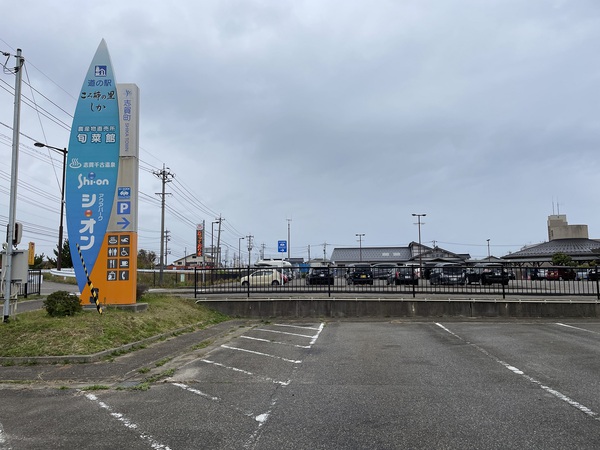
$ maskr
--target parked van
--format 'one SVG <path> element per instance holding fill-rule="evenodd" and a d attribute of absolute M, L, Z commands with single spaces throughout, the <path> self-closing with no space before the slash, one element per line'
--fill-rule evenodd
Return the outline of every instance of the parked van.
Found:
<path fill-rule="evenodd" d="M 254 266 L 258 268 L 272 268 L 277 269 L 283 276 L 283 280 L 285 284 L 293 279 L 293 273 L 292 264 L 287 261 L 279 259 L 264 259 L 256 262 Z"/>

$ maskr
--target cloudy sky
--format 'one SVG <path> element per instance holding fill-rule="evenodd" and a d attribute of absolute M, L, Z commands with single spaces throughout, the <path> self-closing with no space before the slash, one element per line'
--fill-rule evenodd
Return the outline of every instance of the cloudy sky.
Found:
<path fill-rule="evenodd" d="M 278 257 L 277 241 L 287 239 L 289 224 L 292 257 L 329 256 L 333 248 L 358 246 L 357 233 L 363 234 L 362 246 L 404 246 L 419 239 L 414 213 L 423 214 L 422 242 L 478 258 L 487 256 L 487 238 L 493 255 L 501 256 L 547 239 L 546 217 L 553 213 L 566 214 L 570 224 L 588 224 L 591 238 L 600 238 L 598 195 L 600 112 L 600 4 L 595 0 L 407 0 L 389 1 L 319 0 L 101 1 L 64 0 L 50 4 L 41 0 L 0 1 L 6 5 L 0 29 L 0 50 L 14 54 L 19 47 L 26 61 L 21 122 L 17 219 L 25 224 L 24 242 L 35 241 L 37 253 L 53 254 L 58 234 L 62 156 L 32 146 L 36 140 L 58 147 L 67 147 L 75 102 L 92 58 L 102 38 L 107 41 L 118 83 L 135 82 L 141 91 L 139 248 L 160 252 L 160 180 L 151 173 L 166 165 L 176 177 L 167 187 L 166 227 L 171 233 L 169 262 L 193 251 L 195 225 L 205 220 L 208 230 L 217 216 L 223 216 L 223 259 L 233 259 L 243 236 L 254 235 L 256 251 L 264 244 L 265 257 Z M 14 75 L 1 73 L 0 84 L 0 225 L 5 226 L 8 215 L 13 115 Z M 15 67 L 11 56 L 5 66 Z"/>

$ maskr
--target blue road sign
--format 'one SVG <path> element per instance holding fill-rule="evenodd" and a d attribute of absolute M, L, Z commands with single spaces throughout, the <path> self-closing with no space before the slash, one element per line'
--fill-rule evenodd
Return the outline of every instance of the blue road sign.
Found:
<path fill-rule="evenodd" d="M 287 241 L 285 240 L 282 240 L 278 241 L 278 252 L 287 252 Z"/>

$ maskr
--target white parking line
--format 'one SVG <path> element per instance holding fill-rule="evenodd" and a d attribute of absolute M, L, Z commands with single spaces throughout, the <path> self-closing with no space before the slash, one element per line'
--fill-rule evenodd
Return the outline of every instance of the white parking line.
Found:
<path fill-rule="evenodd" d="M 121 413 L 113 412 L 111 407 L 105 403 L 101 401 L 93 394 L 88 393 L 84 395 L 88 399 L 98 404 L 102 408 L 107 410 L 113 418 L 114 418 L 127 428 L 134 430 L 138 430 L 138 425 L 134 423 L 127 418 Z M 147 441 L 150 445 L 152 449 L 159 450 L 172 450 L 167 446 L 162 444 L 157 441 L 151 436 L 145 433 L 141 433 L 139 436 L 142 440 Z"/>
<path fill-rule="evenodd" d="M 315 336 L 311 335 L 307 335 L 295 333 L 286 332 L 282 331 L 266 329 L 259 328 L 255 328 L 254 330 L 268 332 L 278 334 L 288 335 L 300 337 L 308 338 L 312 338 Z"/>
<path fill-rule="evenodd" d="M 325 324 L 323 323 L 321 323 L 318 329 L 318 331 L 313 337 L 313 338 L 310 343 L 311 346 L 314 345 L 323 329 Z"/>
<path fill-rule="evenodd" d="M 260 422 L 262 415 L 256 415 L 249 411 L 244 410 L 234 405 L 224 403 L 222 399 L 210 395 L 203 392 L 199 390 L 186 385 L 187 384 L 173 382 L 171 384 L 184 390 L 208 399 L 214 402 L 217 402 L 225 406 L 238 412 L 243 415 L 251 418 Z"/>
<path fill-rule="evenodd" d="M 283 324 L 272 324 L 275 326 L 285 327 L 296 328 L 312 330 L 318 330 L 318 328 L 302 326 L 297 325 Z"/>
<path fill-rule="evenodd" d="M 240 338 L 268 343 L 294 347 L 299 348 L 308 349 L 312 347 L 309 345 L 300 345 L 283 342 L 275 341 L 259 338 L 242 335 Z"/>
<path fill-rule="evenodd" d="M 589 330 L 582 328 L 573 326 L 566 324 L 560 323 L 556 323 L 556 325 L 577 330 L 595 334 L 600 334 L 600 333 L 599 333 L 595 331 Z"/>
<path fill-rule="evenodd" d="M 219 401 L 221 400 L 217 397 L 212 396 L 199 390 L 186 385 L 181 383 L 172 383 L 173 385 L 181 388 L 208 399 L 214 401 Z"/>
<path fill-rule="evenodd" d="M 223 344 L 221 347 L 224 348 L 237 351 L 244 352 L 260 356 L 263 356 L 281 360 L 287 362 L 297 364 L 299 364 L 303 362 L 300 360 L 293 360 L 274 355 L 245 349 L 231 346 Z"/>
<path fill-rule="evenodd" d="M 250 376 L 256 377 L 261 380 L 270 382 L 284 386 L 288 386 L 291 380 L 284 381 L 280 381 L 267 377 L 261 376 L 245 370 L 229 366 L 224 365 L 220 363 L 209 360 L 203 359 L 199 361 L 209 364 L 217 366 L 225 369 L 230 370 L 244 374 Z"/>
<path fill-rule="evenodd" d="M 435 324 L 445 331 L 476 349 L 511 371 L 516 374 L 521 376 L 528 381 L 536 385 L 546 392 L 567 403 L 582 412 L 596 420 L 600 420 L 597 413 L 584 405 L 574 400 L 554 389 L 541 383 L 541 382 L 526 374 L 521 370 L 505 362 L 494 356 L 481 347 L 477 345 L 467 341 L 458 335 L 439 323 Z"/>
<path fill-rule="evenodd" d="M 4 432 L 2 425 L 0 423 L 0 450 L 11 450 L 11 448 L 9 444 L 8 446 L 8 441 Z"/>

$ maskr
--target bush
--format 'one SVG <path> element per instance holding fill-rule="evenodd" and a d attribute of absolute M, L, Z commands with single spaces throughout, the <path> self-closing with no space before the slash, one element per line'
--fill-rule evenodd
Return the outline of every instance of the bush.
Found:
<path fill-rule="evenodd" d="M 139 301 L 144 294 L 148 291 L 148 286 L 143 284 L 137 284 L 136 289 L 136 301 Z"/>
<path fill-rule="evenodd" d="M 81 312 L 83 308 L 78 297 L 66 291 L 57 291 L 47 296 L 43 303 L 48 314 L 53 317 L 73 316 L 76 312 Z"/>

